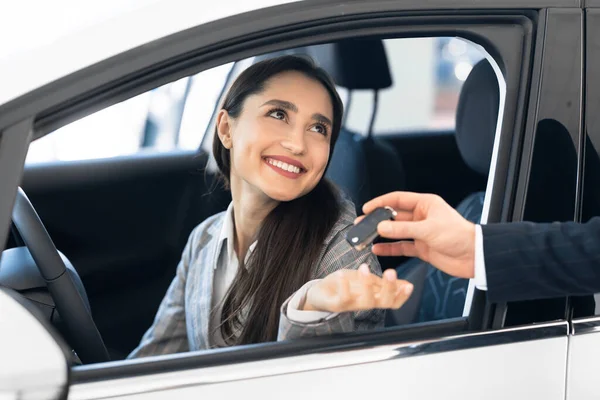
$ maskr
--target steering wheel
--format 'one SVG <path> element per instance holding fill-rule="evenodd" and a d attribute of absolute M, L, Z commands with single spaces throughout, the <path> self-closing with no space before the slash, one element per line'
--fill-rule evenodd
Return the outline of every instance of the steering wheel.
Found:
<path fill-rule="evenodd" d="M 23 190 L 19 186 L 12 215 L 13 221 L 22 239 L 29 251 L 47 285 L 48 290 L 54 301 L 57 310 L 63 322 L 73 348 L 83 363 L 105 362 L 110 360 L 108 353 L 100 334 L 93 320 L 89 309 L 80 292 L 84 290 L 78 276 L 71 276 L 75 269 L 68 269 L 34 208 Z"/>

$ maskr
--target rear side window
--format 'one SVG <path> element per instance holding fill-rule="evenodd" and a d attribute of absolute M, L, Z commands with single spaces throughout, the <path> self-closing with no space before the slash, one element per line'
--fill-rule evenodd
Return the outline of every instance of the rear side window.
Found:
<path fill-rule="evenodd" d="M 448 37 L 432 37 L 428 38 L 409 38 L 389 39 L 383 40 L 392 77 L 392 87 L 380 91 L 376 117 L 373 128 L 373 135 L 386 135 L 390 134 L 453 130 L 455 126 L 455 118 L 459 95 L 463 84 L 475 64 L 485 57 L 479 46 L 462 38 Z M 343 89 L 343 97 L 350 99 L 346 126 L 352 131 L 366 135 L 373 108 L 374 95 L 372 90 L 354 90 L 349 93 Z"/>
<path fill-rule="evenodd" d="M 207 70 L 191 77 L 186 77 L 119 103 L 76 121 L 57 130 L 32 143 L 29 148 L 26 163 L 30 164 L 42 162 L 87 160 L 130 155 L 138 153 L 151 153 L 198 149 L 209 124 L 216 103 L 226 83 L 232 63 Z"/>

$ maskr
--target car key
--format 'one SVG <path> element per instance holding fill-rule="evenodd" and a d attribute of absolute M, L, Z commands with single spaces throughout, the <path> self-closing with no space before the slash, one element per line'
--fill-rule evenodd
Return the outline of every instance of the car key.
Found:
<path fill-rule="evenodd" d="M 381 207 L 376 209 L 368 215 L 356 225 L 350 229 L 346 235 L 346 240 L 357 250 L 362 250 L 374 240 L 378 236 L 377 227 L 380 222 L 387 220 L 393 220 L 397 213 L 390 207 Z"/>

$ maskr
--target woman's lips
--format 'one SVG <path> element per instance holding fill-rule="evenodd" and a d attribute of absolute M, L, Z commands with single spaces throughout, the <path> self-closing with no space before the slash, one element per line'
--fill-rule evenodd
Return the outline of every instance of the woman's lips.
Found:
<path fill-rule="evenodd" d="M 276 172 L 285 177 L 292 179 L 297 179 L 305 172 L 304 168 L 294 164 L 300 164 L 296 162 L 293 164 L 282 161 L 273 157 L 265 157 L 263 160 L 266 164 Z"/>

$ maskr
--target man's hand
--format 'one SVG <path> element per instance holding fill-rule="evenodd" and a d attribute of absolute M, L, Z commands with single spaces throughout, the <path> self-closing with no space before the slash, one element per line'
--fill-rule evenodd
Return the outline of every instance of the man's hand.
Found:
<path fill-rule="evenodd" d="M 368 214 L 378 207 L 389 206 L 398 212 L 395 221 L 383 221 L 378 226 L 379 235 L 386 238 L 400 240 L 394 243 L 381 243 L 373 246 L 373 253 L 380 256 L 400 256 L 417 257 L 422 260 L 430 263 L 439 269 L 453 276 L 471 279 L 474 275 L 475 225 L 464 218 L 441 198 L 435 195 L 406 192 L 393 192 L 367 202 L 363 207 L 363 213 Z"/>
<path fill-rule="evenodd" d="M 412 292 L 413 286 L 409 281 L 397 280 L 396 270 L 386 270 L 382 278 L 370 272 L 368 266 L 364 264 L 357 270 L 342 269 L 331 274 L 316 283 L 307 291 L 305 304 L 299 308 L 307 311 L 350 312 L 379 308 L 384 309 L 399 309 L 406 301 Z"/>

